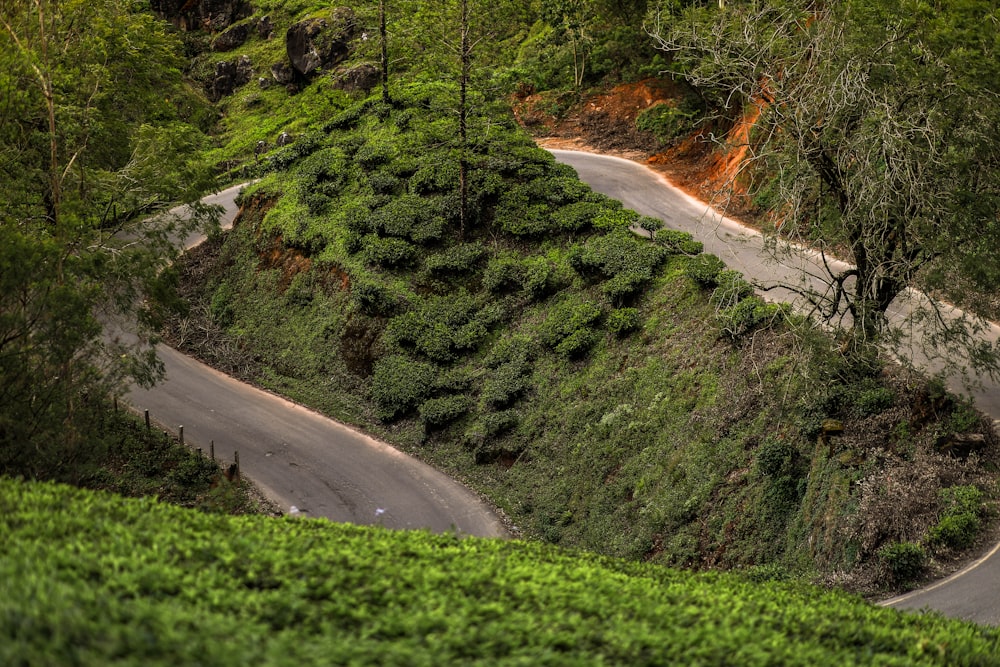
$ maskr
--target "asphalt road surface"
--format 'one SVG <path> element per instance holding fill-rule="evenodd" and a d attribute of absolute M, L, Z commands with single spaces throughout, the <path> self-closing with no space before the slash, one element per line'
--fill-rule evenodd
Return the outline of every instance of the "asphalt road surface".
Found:
<path fill-rule="evenodd" d="M 705 250 L 722 258 L 729 266 L 765 286 L 781 285 L 808 286 L 822 293 L 824 288 L 822 261 L 817 253 L 797 248 L 786 248 L 775 257 L 775 253 L 767 250 L 760 234 L 729 219 L 669 184 L 663 176 L 640 164 L 624 159 L 576 151 L 552 150 L 557 160 L 575 168 L 581 179 L 597 191 L 619 200 L 628 208 L 663 220 L 668 227 L 689 232 L 705 245 Z M 991 625 L 1000 625 L 1000 544 L 964 569 L 923 589 L 883 601 L 882 605 L 911 610 L 928 609 L 939 611 L 949 616 Z M 978 407 L 995 419 L 1000 418 L 1000 386 L 987 378 L 980 378 L 983 384 L 970 392 Z M 914 309 L 925 304 L 925 296 L 910 290 L 892 305 L 890 316 L 897 325 L 905 322 Z M 917 345 L 908 352 L 916 364 L 934 370 L 941 368 L 942 360 L 927 362 Z M 766 298 L 794 302 L 799 298 L 794 291 L 775 289 L 765 294 Z M 984 338 L 995 341 L 1000 331 L 995 325 L 989 325 L 983 333 Z M 946 316 L 959 317 L 961 311 L 945 308 Z M 839 271 L 848 265 L 838 262 L 835 266 Z M 957 376 L 951 384 L 959 389 Z"/>
<path fill-rule="evenodd" d="M 242 471 L 271 499 L 288 512 L 293 505 L 309 516 L 359 524 L 376 524 L 399 529 L 421 529 L 487 537 L 507 537 L 507 532 L 497 515 L 474 492 L 437 470 L 373 438 L 280 397 L 239 382 L 168 347 L 160 346 L 157 351 L 166 368 L 166 379 L 150 390 L 133 387 L 126 398 L 137 410 L 149 409 L 152 418 L 175 433 L 182 425 L 187 444 L 207 450 L 213 441 L 216 457 L 231 463 L 238 450 Z M 236 186 L 204 200 L 224 207 L 223 228 L 230 227 L 236 214 L 235 198 L 241 186 Z M 187 248 L 201 241 L 196 234 L 183 242 Z"/>

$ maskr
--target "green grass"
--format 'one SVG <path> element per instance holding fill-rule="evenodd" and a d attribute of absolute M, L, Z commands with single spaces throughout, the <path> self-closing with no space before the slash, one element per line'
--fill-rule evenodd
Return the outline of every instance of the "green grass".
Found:
<path fill-rule="evenodd" d="M 996 631 L 932 615 L 912 615 L 870 606 L 857 598 L 800 585 L 755 582 L 722 574 L 695 574 L 567 551 L 536 543 L 494 541 L 335 524 L 320 520 L 221 517 L 188 511 L 147 499 L 132 500 L 65 487 L 0 479 L 0 663 L 38 665 L 309 665 L 313 664 L 502 665 L 670 664 L 755 665 L 988 665 L 1000 663 L 1000 637 Z"/>

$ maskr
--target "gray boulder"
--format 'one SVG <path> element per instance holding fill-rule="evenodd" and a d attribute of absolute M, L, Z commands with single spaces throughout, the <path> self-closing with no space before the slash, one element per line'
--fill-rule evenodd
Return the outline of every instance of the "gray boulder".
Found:
<path fill-rule="evenodd" d="M 273 24 L 269 15 L 262 16 L 257 24 L 258 35 L 262 39 L 269 39 L 272 35 L 274 28 Z"/>
<path fill-rule="evenodd" d="M 254 74 L 252 64 L 248 56 L 243 55 L 234 60 L 217 63 L 212 83 L 208 91 L 209 98 L 213 101 L 217 101 L 223 97 L 231 94 L 239 87 L 250 81 Z"/>
<path fill-rule="evenodd" d="M 332 75 L 335 87 L 349 92 L 360 91 L 369 92 L 381 82 L 381 73 L 378 67 L 370 63 L 363 63 L 353 67 L 340 69 Z"/>
<path fill-rule="evenodd" d="M 242 23 L 232 27 L 218 35 L 211 43 L 212 50 L 218 52 L 223 52 L 232 50 L 240 46 L 250 37 L 251 25 L 247 23 Z"/>
<path fill-rule="evenodd" d="M 286 51 L 292 67 L 299 75 L 306 77 L 318 69 L 331 67 L 347 58 L 350 53 L 351 42 L 358 32 L 358 27 L 354 13 L 350 8 L 341 7 L 333 10 L 328 18 L 313 18 L 304 20 L 292 25 L 286 33 Z"/>
<path fill-rule="evenodd" d="M 288 84 L 293 82 L 295 78 L 295 72 L 288 63 L 280 62 L 272 65 L 270 69 L 273 79 L 281 84 Z"/>

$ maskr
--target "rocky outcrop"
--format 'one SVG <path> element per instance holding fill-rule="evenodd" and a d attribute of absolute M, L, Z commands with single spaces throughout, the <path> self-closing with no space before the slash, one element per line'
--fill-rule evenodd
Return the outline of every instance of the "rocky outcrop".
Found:
<path fill-rule="evenodd" d="M 277 83 L 284 85 L 292 83 L 295 79 L 295 72 L 290 65 L 284 62 L 278 62 L 280 63 L 273 64 L 270 69 L 272 76 Z"/>
<path fill-rule="evenodd" d="M 251 24 L 246 23 L 242 23 L 231 27 L 216 37 L 212 42 L 211 47 L 213 51 L 220 52 L 230 51 L 242 45 L 248 38 L 251 32 Z"/>
<path fill-rule="evenodd" d="M 151 0 L 151 9 L 179 29 L 188 31 L 201 29 L 212 32 L 223 31 L 234 23 L 252 15 L 253 10 L 248 0 Z"/>
<path fill-rule="evenodd" d="M 353 67 L 340 69 L 333 73 L 332 78 L 335 87 L 349 92 L 360 91 L 369 92 L 380 83 L 381 75 L 379 68 L 372 63 L 363 63 Z"/>
<path fill-rule="evenodd" d="M 211 101 L 217 101 L 223 97 L 231 94 L 239 87 L 250 81 L 254 73 L 250 58 L 244 55 L 234 60 L 221 62 L 216 65 L 214 76 L 207 92 Z"/>
<path fill-rule="evenodd" d="M 292 68 L 300 77 L 307 77 L 317 70 L 330 68 L 346 59 L 351 49 L 351 42 L 358 32 L 358 27 L 353 10 L 345 7 L 333 9 L 328 18 L 313 18 L 304 20 L 292 25 L 286 33 L 286 51 Z"/>
<path fill-rule="evenodd" d="M 260 38 L 265 40 L 269 39 L 272 35 L 274 28 L 273 24 L 269 15 L 262 16 L 257 24 L 257 31 Z"/>

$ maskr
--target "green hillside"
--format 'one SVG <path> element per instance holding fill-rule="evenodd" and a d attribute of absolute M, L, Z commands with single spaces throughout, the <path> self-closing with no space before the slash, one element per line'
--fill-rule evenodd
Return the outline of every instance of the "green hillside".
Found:
<path fill-rule="evenodd" d="M 224 4 L 152 2 L 174 25 L 152 17 L 145 1 L 31 2 L 0 7 L 0 84 L 15 93 L 0 113 L 0 172 L 9 184 L 0 203 L 0 476 L 0 664 L 190 664 L 999 664 L 995 630 L 870 607 L 856 597 L 805 586 L 808 580 L 872 595 L 908 588 L 990 540 L 1000 451 L 991 423 L 941 384 L 900 368 L 877 345 L 892 340 L 876 312 L 892 288 L 944 282 L 943 258 L 995 256 L 988 132 L 947 124 L 954 148 L 934 140 L 935 168 L 897 171 L 937 178 L 888 193 L 941 192 L 910 218 L 904 203 L 854 207 L 855 193 L 819 182 L 806 159 L 783 171 L 789 149 L 811 150 L 810 132 L 835 145 L 853 127 L 882 128 L 884 103 L 847 110 L 845 127 L 825 127 L 821 108 L 800 141 L 778 146 L 751 182 L 755 204 L 780 212 L 785 191 L 800 196 L 795 223 L 810 243 L 845 246 L 852 221 L 920 225 L 863 232 L 863 242 L 927 241 L 870 305 L 845 297 L 870 323 L 833 337 L 822 323 L 763 300 L 748 282 L 695 241 L 594 192 L 532 141 L 510 112 L 510 95 L 542 91 L 536 102 L 556 117 L 585 100 L 586 87 L 664 71 L 689 79 L 714 73 L 699 42 L 673 63 L 644 41 L 645 1 L 388 2 L 388 90 L 370 75 L 380 60 L 377 2 L 360 2 L 351 11 L 306 0 Z M 178 347 L 228 371 L 383 438 L 462 480 L 498 506 L 523 541 L 497 542 L 263 517 L 227 517 L 21 480 L 48 479 L 148 495 L 216 512 L 253 507 L 202 458 L 166 456 L 161 438 L 107 413 L 106 398 L 160 376 L 152 345 L 158 332 Z M 874 87 L 905 108 L 909 89 L 922 91 L 909 123 L 956 118 L 920 80 L 937 73 L 976 100 L 991 83 L 959 62 L 984 44 L 974 28 L 986 0 L 947 3 L 944 22 L 924 25 L 927 7 L 899 24 L 926 42 L 925 61 L 893 50 Z M 226 181 L 250 181 L 235 228 L 180 258 L 166 229 L 137 221 Z M 750 98 L 733 99 L 723 80 L 632 122 L 659 143 L 681 142 L 693 127 L 722 134 L 744 118 Z M 804 44 L 835 45 L 839 25 L 810 20 L 813 2 L 760 3 L 780 12 L 773 65 L 790 81 Z M 890 158 L 873 157 L 858 193 L 880 200 L 885 165 L 922 165 L 910 123 Z M 732 29 L 749 4 L 667 3 L 699 25 Z M 292 71 L 286 35 L 294 24 L 330 59 Z M 856 49 L 841 49 L 849 70 L 870 45 L 863 2 L 844 3 Z M 140 328 L 139 343 L 101 335 L 109 321 Z M 993 279 L 987 263 L 962 260 L 946 266 Z M 962 28 L 963 50 L 941 59 L 951 29 Z M 851 142 L 869 157 L 876 140 Z M 783 126 L 766 137 L 792 137 Z"/>
<path fill-rule="evenodd" d="M 905 584 L 923 572 L 924 559 L 973 545 L 984 523 L 994 440 L 983 438 L 976 456 L 958 461 L 945 451 L 954 434 L 989 429 L 968 406 L 922 380 L 873 358 L 848 361 L 816 326 L 760 299 L 743 279 L 685 235 L 661 229 L 653 240 L 628 232 L 629 224 L 655 230 L 659 225 L 592 191 L 529 139 L 504 108 L 481 104 L 470 118 L 466 215 L 461 214 L 460 148 L 455 142 L 456 87 L 440 82 L 396 85 L 392 104 L 360 93 L 331 100 L 311 131 L 261 157 L 234 232 L 190 256 L 180 270 L 190 318 L 175 320 L 168 337 L 209 362 L 377 434 L 461 478 L 495 502 L 528 537 L 616 556 L 691 567 L 764 568 L 773 576 L 826 577 L 838 572 L 842 583 L 867 591 Z M 952 513 L 964 516 L 947 532 L 937 526 Z M 180 331 L 209 331 L 198 343 Z"/>
<path fill-rule="evenodd" d="M 323 520 L 214 517 L 146 500 L 130 500 L 53 485 L 0 480 L 0 663 L 11 665 L 296 665 L 582 665 L 597 664 L 652 665 L 983 665 L 998 664 L 998 632 L 934 616 L 903 615 L 842 594 L 783 584 L 751 582 L 727 575 L 689 573 L 569 552 L 539 544 L 471 539 L 332 524 Z"/>

